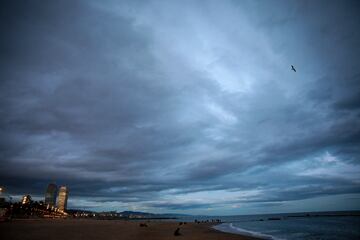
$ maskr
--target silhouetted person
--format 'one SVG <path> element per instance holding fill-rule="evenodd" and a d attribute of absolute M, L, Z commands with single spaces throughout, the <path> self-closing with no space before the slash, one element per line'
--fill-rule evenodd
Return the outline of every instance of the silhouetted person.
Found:
<path fill-rule="evenodd" d="M 174 233 L 174 236 L 180 236 L 181 235 L 180 232 L 180 228 L 177 228 Z"/>
<path fill-rule="evenodd" d="M 291 67 L 292 69 L 290 70 L 294 70 L 292 71 L 296 72 L 296 70 L 292 64 Z"/>

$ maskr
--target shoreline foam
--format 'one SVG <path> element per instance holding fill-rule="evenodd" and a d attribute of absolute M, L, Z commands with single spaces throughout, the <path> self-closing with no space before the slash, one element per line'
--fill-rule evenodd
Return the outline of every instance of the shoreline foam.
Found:
<path fill-rule="evenodd" d="M 233 223 L 223 223 L 218 225 L 212 226 L 214 229 L 222 232 L 236 234 L 251 237 L 257 238 L 265 240 L 285 240 L 283 239 L 277 238 L 271 235 L 260 233 L 262 232 L 258 232 L 252 231 L 237 227 L 234 226 Z"/>

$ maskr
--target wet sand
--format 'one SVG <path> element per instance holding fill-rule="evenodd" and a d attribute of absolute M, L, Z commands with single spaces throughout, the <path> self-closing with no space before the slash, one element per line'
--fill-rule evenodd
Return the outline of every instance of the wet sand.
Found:
<path fill-rule="evenodd" d="M 233 234 L 220 232 L 211 228 L 212 224 L 201 224 L 189 223 L 180 226 L 177 222 L 154 222 L 156 221 L 146 222 L 149 227 L 139 227 L 139 222 L 114 220 L 99 220 L 77 219 L 42 219 L 38 220 L 14 220 L 11 222 L 0 223 L 0 239 L 19 240 L 99 240 L 135 240 L 139 239 L 156 240 L 174 239 L 183 240 L 248 240 L 256 240 L 254 238 Z M 174 236 L 174 231 L 179 227 L 181 236 Z"/>

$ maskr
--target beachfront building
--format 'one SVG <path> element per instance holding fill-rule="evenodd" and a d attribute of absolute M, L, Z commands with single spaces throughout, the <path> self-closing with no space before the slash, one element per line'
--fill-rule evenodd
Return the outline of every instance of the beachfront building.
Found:
<path fill-rule="evenodd" d="M 46 191 L 45 196 L 45 205 L 49 207 L 51 207 L 55 206 L 56 201 L 57 187 L 55 184 L 49 184 Z"/>
<path fill-rule="evenodd" d="M 24 195 L 22 198 L 21 202 L 23 205 L 28 204 L 30 204 L 32 200 L 31 196 L 29 195 Z"/>
<path fill-rule="evenodd" d="M 5 189 L 4 188 L 0 186 L 0 205 L 3 203 L 5 203 L 5 199 L 4 195 Z"/>
<path fill-rule="evenodd" d="M 68 190 L 66 186 L 61 186 L 59 189 L 57 202 L 57 206 L 60 211 L 65 211 L 67 207 L 68 194 Z"/>

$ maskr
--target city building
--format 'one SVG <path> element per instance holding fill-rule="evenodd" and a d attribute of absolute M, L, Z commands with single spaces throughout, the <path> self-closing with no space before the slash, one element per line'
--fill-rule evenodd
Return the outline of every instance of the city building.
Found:
<path fill-rule="evenodd" d="M 30 195 L 24 195 L 21 202 L 23 205 L 28 204 L 30 204 L 32 200 Z"/>
<path fill-rule="evenodd" d="M 45 205 L 51 207 L 55 206 L 56 202 L 57 186 L 54 184 L 49 184 L 46 191 L 45 196 Z"/>
<path fill-rule="evenodd" d="M 68 190 L 66 186 L 62 186 L 59 188 L 57 202 L 57 206 L 60 211 L 65 211 L 67 207 L 68 194 Z"/>
<path fill-rule="evenodd" d="M 5 199 L 4 195 L 5 189 L 4 188 L 0 186 L 0 205 L 3 203 L 5 203 Z"/>

